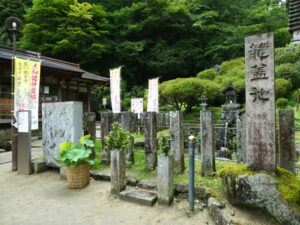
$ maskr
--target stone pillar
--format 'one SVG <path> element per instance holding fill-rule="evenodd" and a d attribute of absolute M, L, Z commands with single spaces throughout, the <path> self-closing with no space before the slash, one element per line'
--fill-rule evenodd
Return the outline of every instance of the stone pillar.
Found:
<path fill-rule="evenodd" d="M 174 157 L 174 169 L 175 173 L 180 173 L 184 171 L 184 148 L 183 131 L 182 127 L 183 113 L 180 111 L 171 111 L 170 114 L 170 123 L 171 143 L 171 150 Z"/>
<path fill-rule="evenodd" d="M 59 145 L 63 142 L 72 142 L 79 145 L 79 139 L 83 134 L 83 107 L 82 102 L 77 102 L 71 101 L 69 102 L 43 103 L 42 106 L 42 112 L 43 148 L 43 153 L 44 159 L 47 165 L 53 167 L 60 167 L 59 160 L 55 155 L 60 152 Z"/>
<path fill-rule="evenodd" d="M 276 147 L 275 116 L 275 89 L 274 66 L 274 39 L 272 33 L 265 33 L 267 34 L 256 35 L 248 37 L 245 40 L 246 81 L 246 155 L 248 167 L 253 170 L 263 170 L 269 172 L 276 172 Z"/>
<path fill-rule="evenodd" d="M 126 168 L 125 155 L 123 151 L 119 150 L 112 150 L 111 153 L 111 193 L 114 194 L 118 194 L 122 191 L 126 189 Z"/>
<path fill-rule="evenodd" d="M 157 162 L 156 148 L 157 144 L 157 140 L 156 123 L 156 113 L 154 112 L 147 112 L 143 114 L 144 131 L 145 135 L 145 165 L 148 170 L 155 170 Z"/>
<path fill-rule="evenodd" d="M 162 154 L 158 156 L 158 176 L 157 185 L 158 203 L 164 205 L 170 205 L 173 201 L 174 190 L 173 179 L 173 156 L 167 156 L 164 154 Z"/>
<path fill-rule="evenodd" d="M 200 114 L 201 140 L 201 176 L 209 176 L 213 175 L 216 171 L 215 162 L 215 137 L 214 126 L 213 122 L 212 111 L 208 110 L 203 111 L 203 109 Z"/>
<path fill-rule="evenodd" d="M 91 135 L 91 139 L 94 140 L 95 140 L 96 136 L 96 113 L 92 112 L 85 112 L 83 118 L 83 123 L 84 135 Z"/>
<path fill-rule="evenodd" d="M 237 128 L 237 162 L 240 163 L 246 163 L 246 116 L 244 110 L 243 112 L 239 112 L 237 116 L 236 126 Z"/>
<path fill-rule="evenodd" d="M 101 114 L 101 132 L 102 150 L 101 155 L 102 163 L 108 165 L 109 165 L 110 161 L 110 153 L 108 149 L 106 149 L 105 144 L 105 137 L 108 135 L 112 128 L 113 120 L 113 113 L 111 112 L 104 112 L 102 113 Z"/>
<path fill-rule="evenodd" d="M 134 132 L 137 126 L 137 116 L 135 113 L 129 112 L 122 112 L 121 115 L 121 123 L 122 129 L 123 129 L 132 133 Z M 134 138 L 132 135 L 130 138 L 130 142 L 131 144 L 127 154 L 126 155 L 126 161 L 129 163 L 134 163 Z"/>
<path fill-rule="evenodd" d="M 279 166 L 288 170 L 293 173 L 295 173 L 295 132 L 294 115 L 294 111 L 292 110 L 279 110 Z"/>

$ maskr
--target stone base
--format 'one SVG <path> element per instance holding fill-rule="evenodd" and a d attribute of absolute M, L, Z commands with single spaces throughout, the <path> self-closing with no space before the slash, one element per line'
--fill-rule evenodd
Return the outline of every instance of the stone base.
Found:
<path fill-rule="evenodd" d="M 60 167 L 60 179 L 63 180 L 67 180 L 67 174 L 66 167 Z"/>
<path fill-rule="evenodd" d="M 47 166 L 45 161 L 44 160 L 40 160 L 36 159 L 31 162 L 32 168 L 32 170 L 34 174 L 41 173 L 45 171 L 49 170 L 49 167 Z"/>
<path fill-rule="evenodd" d="M 157 195 L 154 193 L 144 191 L 136 189 L 130 189 L 119 193 L 119 198 L 126 201 L 135 203 L 146 206 L 152 206 L 156 203 L 157 199 Z"/>

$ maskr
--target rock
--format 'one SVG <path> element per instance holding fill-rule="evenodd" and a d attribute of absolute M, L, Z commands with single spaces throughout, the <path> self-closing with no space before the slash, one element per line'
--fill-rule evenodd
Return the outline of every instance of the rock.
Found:
<path fill-rule="evenodd" d="M 145 144 L 145 142 L 143 141 L 136 141 L 134 144 L 135 149 L 136 148 L 140 148 L 138 147 L 143 148 L 144 148 Z"/>
<path fill-rule="evenodd" d="M 209 212 L 211 216 L 214 220 L 217 225 L 233 225 L 234 223 L 228 218 L 223 214 L 222 209 L 220 209 L 220 202 L 214 198 L 212 197 L 211 196 L 208 200 L 208 206 Z"/>
<path fill-rule="evenodd" d="M 181 193 L 188 193 L 188 184 L 186 183 L 178 183 L 174 184 L 174 194 L 177 195 Z"/>
<path fill-rule="evenodd" d="M 4 149 L 0 149 L 0 153 L 5 152 L 7 151 Z"/>
<path fill-rule="evenodd" d="M 60 167 L 60 179 L 63 180 L 67 180 L 67 174 L 66 167 Z"/>
<path fill-rule="evenodd" d="M 127 185 L 132 186 L 136 186 L 138 184 L 139 180 L 134 178 L 127 178 Z"/>
<path fill-rule="evenodd" d="M 157 199 L 157 195 L 154 193 L 144 191 L 135 189 L 128 189 L 130 190 L 126 190 L 119 193 L 119 198 L 126 201 L 135 203 L 146 206 L 152 206 L 156 203 Z"/>
<path fill-rule="evenodd" d="M 150 182 L 145 181 L 141 181 L 139 182 L 138 182 L 137 186 L 141 188 L 149 190 L 153 190 L 156 189 L 157 186 L 154 184 Z"/>
<path fill-rule="evenodd" d="M 91 171 L 90 175 L 92 175 L 90 176 L 96 180 L 109 181 L 111 180 L 111 176 L 110 174 L 106 174 L 101 172 L 96 172 L 96 173 L 92 171 Z"/>
<path fill-rule="evenodd" d="M 47 166 L 45 161 L 43 160 L 38 159 L 34 159 L 34 161 L 33 159 L 31 163 L 32 167 L 32 170 L 34 174 L 40 173 L 45 171 L 49 170 L 48 166 Z"/>
<path fill-rule="evenodd" d="M 206 189 L 200 188 L 195 188 L 195 198 L 199 199 L 203 199 L 201 200 L 206 199 L 207 199 L 207 194 L 205 190 Z"/>
<path fill-rule="evenodd" d="M 275 218 L 282 224 L 287 225 L 300 225 L 300 221 L 298 217 L 297 219 L 296 213 L 287 201 L 281 197 L 279 190 L 277 189 L 278 181 L 271 176 L 267 174 L 263 173 L 259 173 L 254 175 L 247 175 L 245 174 L 237 176 L 234 179 L 228 175 L 224 175 L 222 176 L 225 187 L 229 200 L 233 205 L 238 206 L 247 206 L 265 210 Z"/>
<path fill-rule="evenodd" d="M 220 208 L 224 208 L 225 207 L 224 203 L 219 202 L 218 200 L 212 197 L 211 196 L 208 200 L 208 205 L 209 207 L 214 206 Z"/>

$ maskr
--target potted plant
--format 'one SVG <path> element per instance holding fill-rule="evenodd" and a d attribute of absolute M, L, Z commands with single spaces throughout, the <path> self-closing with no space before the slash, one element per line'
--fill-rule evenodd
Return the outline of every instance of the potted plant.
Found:
<path fill-rule="evenodd" d="M 174 190 L 173 181 L 173 165 L 174 161 L 172 155 L 169 155 L 170 149 L 169 140 L 165 137 L 161 137 L 158 141 L 158 178 L 157 183 L 158 199 L 158 203 L 164 205 L 170 205 L 173 201 Z"/>
<path fill-rule="evenodd" d="M 90 140 L 90 135 L 86 135 L 79 139 L 80 145 L 75 145 L 71 142 L 65 142 L 61 143 L 59 147 L 61 151 L 55 156 L 60 157 L 61 162 L 60 163 L 61 166 L 66 166 L 67 172 L 67 176 L 68 184 L 69 188 L 82 188 L 88 185 L 90 181 L 90 165 L 92 165 L 94 161 L 91 158 L 92 151 L 95 146 L 94 141 Z"/>
<path fill-rule="evenodd" d="M 128 150 L 130 146 L 130 138 L 131 136 L 129 132 L 122 129 L 119 123 L 113 123 L 112 126 L 112 130 L 105 138 L 106 147 L 111 153 L 111 193 L 114 194 L 118 194 L 126 188 L 126 164 L 125 155 Z"/>

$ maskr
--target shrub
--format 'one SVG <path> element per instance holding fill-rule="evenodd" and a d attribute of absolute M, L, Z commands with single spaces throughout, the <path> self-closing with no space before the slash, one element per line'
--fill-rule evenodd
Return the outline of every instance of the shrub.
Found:
<path fill-rule="evenodd" d="M 296 60 L 296 51 L 289 51 L 285 48 L 276 48 L 275 51 L 275 64 L 278 65 L 286 63 L 294 63 Z"/>
<path fill-rule="evenodd" d="M 207 69 L 203 71 L 198 73 L 197 76 L 198 78 L 203 79 L 212 80 L 217 76 L 220 74 L 216 71 L 215 70 L 214 68 L 210 68 L 212 69 Z"/>
<path fill-rule="evenodd" d="M 276 80 L 275 90 L 276 94 L 276 98 L 280 98 L 287 97 L 288 92 L 291 90 L 292 86 L 291 82 L 289 81 L 291 80 L 287 80 L 283 78 L 279 78 L 277 79 Z"/>
<path fill-rule="evenodd" d="M 229 74 L 233 69 L 238 70 L 244 70 L 245 66 L 244 62 L 244 58 L 237 58 L 235 59 L 223 62 L 221 65 L 221 67 L 220 71 L 221 75 Z"/>
<path fill-rule="evenodd" d="M 279 78 L 283 78 L 287 80 L 290 80 L 293 86 L 296 87 L 300 86 L 300 73 L 297 69 L 294 64 L 290 63 L 286 63 L 284 64 L 278 65 L 276 68 L 276 77 Z"/>
<path fill-rule="evenodd" d="M 130 146 L 130 138 L 131 134 L 129 132 L 122 129 L 119 123 L 116 122 L 112 124 L 112 130 L 105 138 L 105 140 L 106 148 L 110 150 L 120 150 L 126 152 Z"/>
<path fill-rule="evenodd" d="M 288 103 L 288 99 L 284 98 L 279 98 L 278 100 L 277 98 L 276 105 L 277 107 L 281 109 L 283 109 L 287 107 Z"/>

